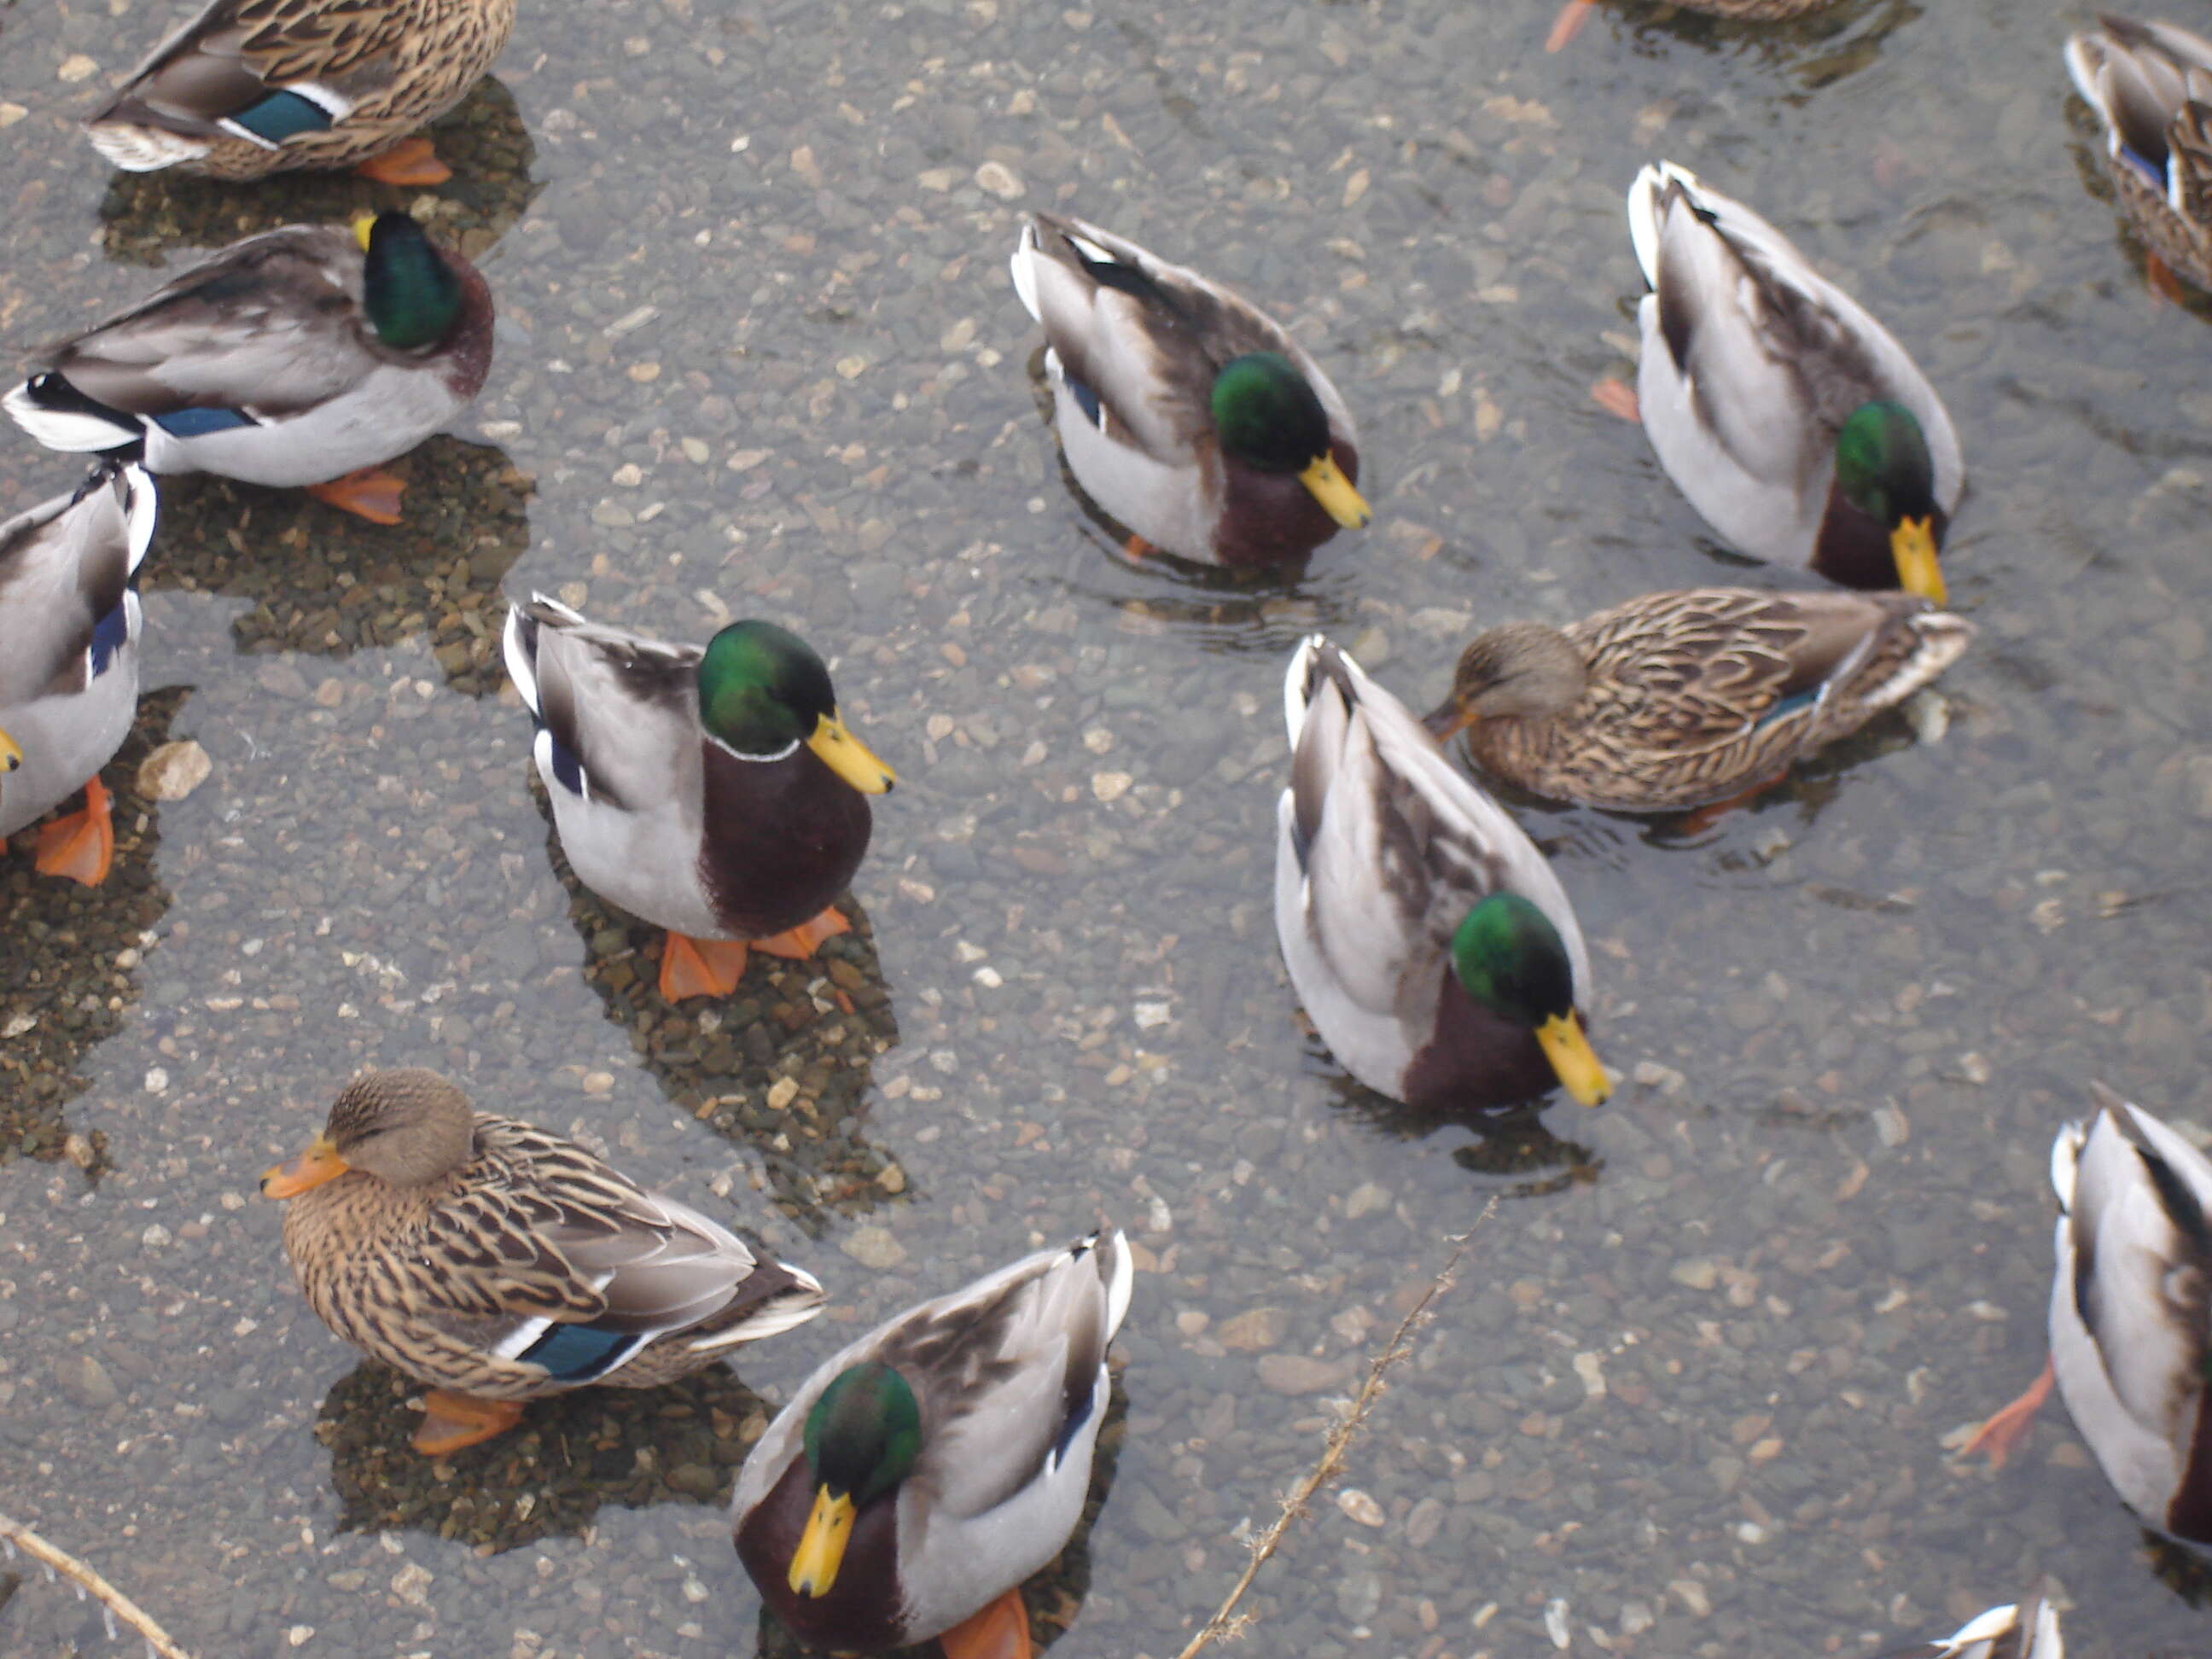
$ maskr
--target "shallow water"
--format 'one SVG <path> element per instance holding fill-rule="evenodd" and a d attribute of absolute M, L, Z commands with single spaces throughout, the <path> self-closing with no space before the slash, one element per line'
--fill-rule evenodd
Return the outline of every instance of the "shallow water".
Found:
<path fill-rule="evenodd" d="M 2080 1652 L 2136 1659 L 2212 1651 L 2212 1629 L 2180 1597 L 2057 1411 L 2001 1475 L 1949 1463 L 1940 1443 L 2033 1374 L 2049 1272 L 2048 1139 L 2100 1077 L 2156 1112 L 2212 1121 L 2204 514 L 2212 422 L 2203 318 L 2154 299 L 2103 190 L 2057 53 L 2085 7 L 1851 0 L 1808 24 L 1755 31 L 1625 4 L 1547 58 L 1545 6 L 1262 4 L 1116 14 L 981 0 L 879 5 L 526 4 L 516 42 L 452 136 L 439 221 L 481 255 L 506 319 L 492 384 L 460 433 L 417 453 L 406 527 L 378 532 L 289 495 L 179 482 L 147 576 L 146 698 L 133 744 L 195 738 L 216 769 L 185 801 L 125 799 L 118 878 L 94 895 L 0 865 L 0 1507 L 93 1562 L 198 1654 L 726 1655 L 768 1643 L 719 1509 L 743 1439 L 848 1328 L 1103 1220 L 1146 1247 L 1098 1522 L 1037 1606 L 1070 1656 L 1172 1654 L 1218 1599 L 1364 1364 L 1493 1193 L 1500 1203 L 1348 1462 L 1362 1504 L 1319 1505 L 1249 1601 L 1269 1651 L 1330 1656 L 1863 1654 L 1944 1629 L 2048 1576 Z M 1304 1031 L 1274 951 L 1268 902 L 1282 653 L 1316 625 L 1423 707 L 1473 627 L 1518 614 L 1560 619 L 1663 585 L 1792 580 L 1718 555 L 1641 438 L 1589 401 L 1592 381 L 1627 373 L 1636 278 L 1620 200 L 1638 165 L 1664 154 L 1767 213 L 1917 351 L 1961 427 L 1971 479 L 1947 568 L 1980 643 L 1944 684 L 1942 742 L 1890 719 L 1693 845 L 1595 812 L 1534 811 L 1595 946 L 1598 1045 L 1624 1086 L 1513 1135 L 1415 1121 L 1346 1082 Z M 356 1363 L 296 1297 L 254 1182 L 364 1064 L 436 1064 L 489 1104 L 602 1140 L 629 1170 L 759 1233 L 832 1285 L 830 1316 L 678 1391 L 571 1396 L 503 1443 L 433 1468 L 404 1452 L 406 1389 Z M 532 796 L 526 720 L 495 668 L 500 596 L 539 588 L 627 625 L 701 638 L 727 612 L 786 620 L 831 656 L 848 717 L 901 775 L 854 893 L 867 925 L 811 968 L 762 962 L 719 1020 L 670 1015 L 650 989 L 652 933 L 575 896 Z M 1037 341 L 1003 276 L 1023 204 L 1063 205 L 1244 288 L 1292 323 L 1359 412 L 1376 527 L 1325 546 L 1303 579 L 1243 586 L 1122 565 L 1063 480 L 1031 378 Z M 351 179 L 240 191 L 108 179 L 69 125 L 165 26 L 154 0 L 72 1 L 0 15 L 0 113 L 13 166 L 0 336 L 24 348 L 143 292 L 163 252 L 379 199 Z M 34 1577 L 0 1604 L 0 1648 L 37 1655 L 109 1650 L 79 1603 Z M 13 439 L 0 448 L 0 503 L 11 512 L 74 482 L 75 465 Z"/>

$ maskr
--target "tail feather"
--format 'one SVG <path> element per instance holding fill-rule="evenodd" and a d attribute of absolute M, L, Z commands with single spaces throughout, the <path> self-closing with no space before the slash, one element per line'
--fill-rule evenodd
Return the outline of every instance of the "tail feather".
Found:
<path fill-rule="evenodd" d="M 143 447 L 144 426 L 137 417 L 102 404 L 78 390 L 59 374 L 52 371 L 37 374 L 0 398 L 0 405 L 33 438 L 49 448 L 76 453 L 102 452 L 137 454 Z"/>

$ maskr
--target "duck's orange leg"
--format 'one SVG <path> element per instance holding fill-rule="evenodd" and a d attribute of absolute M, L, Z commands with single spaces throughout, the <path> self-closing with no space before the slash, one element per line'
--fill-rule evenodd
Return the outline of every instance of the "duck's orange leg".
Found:
<path fill-rule="evenodd" d="M 2043 1370 L 2021 1395 L 1990 1416 L 1957 1454 L 1962 1458 L 1981 1452 L 1988 1455 L 1993 1468 L 2001 1468 L 2027 1434 L 2037 1413 L 2052 1389 L 2056 1379 L 2052 1362 L 2046 1357 Z"/>
<path fill-rule="evenodd" d="M 1674 834 L 1685 836 L 1703 834 L 1729 812 L 1751 803 L 1765 792 L 1781 783 L 1788 775 L 1788 768 L 1763 779 L 1735 794 L 1695 809 L 1687 813 L 1676 828 Z"/>
<path fill-rule="evenodd" d="M 426 1416 L 411 1441 L 413 1449 L 425 1455 L 440 1456 L 493 1438 L 512 1427 L 524 1413 L 520 1401 L 481 1400 L 442 1389 L 433 1389 L 424 1398 Z"/>
<path fill-rule="evenodd" d="M 2167 262 L 2156 252 L 2148 252 L 2146 258 L 2146 275 L 2148 285 L 2157 296 L 2178 307 L 2185 305 L 2187 296 L 2182 283 Z"/>
<path fill-rule="evenodd" d="M 671 1003 L 697 996 L 726 997 L 735 991 L 744 973 L 749 951 L 744 940 L 698 939 L 671 930 L 665 935 L 659 983 L 661 996 Z"/>
<path fill-rule="evenodd" d="M 405 482 L 393 475 L 371 466 L 325 483 L 307 486 L 307 493 L 325 503 L 380 525 L 391 526 L 401 523 L 400 501 Z"/>
<path fill-rule="evenodd" d="M 1595 383 L 1590 389 L 1595 401 L 1607 412 L 1630 422 L 1640 422 L 1640 404 L 1635 390 L 1626 382 L 1616 379 L 1607 379 Z"/>
<path fill-rule="evenodd" d="M 110 795 L 96 776 L 85 784 L 86 805 L 80 811 L 49 823 L 38 832 L 34 867 L 43 874 L 67 877 L 87 885 L 98 885 L 106 878 L 112 866 L 114 843 Z"/>
<path fill-rule="evenodd" d="M 400 186 L 434 186 L 451 179 L 453 171 L 436 158 L 433 140 L 420 136 L 406 139 L 391 149 L 356 166 L 356 173 L 381 183 Z"/>
<path fill-rule="evenodd" d="M 1025 1606 L 1018 1585 L 964 1620 L 939 1634 L 939 1642 L 945 1659 L 1030 1659 L 1033 1650 Z"/>
<path fill-rule="evenodd" d="M 804 960 L 812 957 L 820 945 L 829 939 L 851 931 L 851 924 L 832 906 L 805 923 L 770 938 L 754 941 L 755 948 L 784 959 Z"/>
<path fill-rule="evenodd" d="M 1547 52 L 1557 52 L 1569 44 L 1585 27 L 1592 12 L 1595 9 L 1595 0 L 1568 0 L 1556 16 L 1546 41 L 1545 48 Z"/>
<path fill-rule="evenodd" d="M 1123 544 L 1122 550 L 1126 556 L 1133 561 L 1141 561 L 1154 550 L 1152 544 L 1140 535 L 1133 532 Z"/>

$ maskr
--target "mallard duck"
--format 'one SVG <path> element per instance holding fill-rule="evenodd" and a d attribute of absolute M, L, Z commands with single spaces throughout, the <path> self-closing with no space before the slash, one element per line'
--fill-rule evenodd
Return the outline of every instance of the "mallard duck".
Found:
<path fill-rule="evenodd" d="M 1602 1102 L 1611 1086 L 1585 1036 L 1583 1006 L 1591 976 L 1583 935 L 1563 888 L 1541 853 L 1498 804 L 1455 769 L 1412 713 L 1324 637 L 1314 635 L 1297 647 L 1285 678 L 1285 714 L 1292 752 L 1291 781 L 1279 802 L 1275 914 L 1280 946 L 1297 994 L 1340 1065 L 1369 1087 L 1422 1110 L 1522 1101 L 1559 1085 L 1587 1105 Z"/>
<path fill-rule="evenodd" d="M 1351 412 L 1317 363 L 1271 317 L 1230 290 L 1083 221 L 1037 212 L 1024 228 L 1011 262 L 1014 286 L 1025 307 L 1044 327 L 1058 432 L 1072 472 L 1098 507 L 1133 532 L 1133 555 L 1148 544 L 1197 562 L 1249 568 L 1301 559 L 1339 529 L 1364 526 L 1370 512 L 1356 488 L 1360 463 Z"/>
<path fill-rule="evenodd" d="M 2032 1595 L 2016 1606 L 1996 1607 L 1977 1616 L 1948 1638 L 1883 1655 L 1883 1659 L 2063 1659 L 2063 1648 L 2057 1610 L 2039 1595 Z"/>
<path fill-rule="evenodd" d="M 2166 22 L 2141 22 L 2105 14 L 2098 28 L 2073 34 L 2063 52 L 2071 80 L 2105 130 L 2107 167 L 2124 208 L 2158 259 L 2201 289 L 2212 290 L 2212 41 Z"/>
<path fill-rule="evenodd" d="M 1674 8 L 1735 21 L 1765 22 L 1787 21 L 1807 15 L 1833 3 L 1835 0 L 1668 0 Z M 1595 9 L 1596 0 L 1567 0 L 1553 22 L 1546 44 L 1547 52 L 1558 52 L 1569 43 L 1587 23 L 1589 13 Z"/>
<path fill-rule="evenodd" d="M 0 401 L 19 425 L 49 448 L 133 454 L 155 474 L 201 471 L 269 486 L 307 486 L 316 497 L 380 523 L 398 523 L 400 481 L 374 469 L 428 437 L 477 395 L 488 373 L 493 349 L 493 307 L 487 284 L 468 261 L 435 246 L 408 214 L 389 210 L 347 229 L 295 225 L 245 239 L 186 271 L 145 301 L 44 353 L 40 371 Z"/>
<path fill-rule="evenodd" d="M 1960 656 L 1973 635 L 1971 624 L 1907 594 L 1705 588 L 1648 594 L 1559 629 L 1532 622 L 1506 623 L 1476 636 L 1461 655 L 1451 696 L 1426 722 L 1442 742 L 1464 728 L 1471 756 L 1488 774 L 1538 795 L 1623 811 L 1662 811 L 1716 804 L 1775 781 L 1793 764 L 1927 684 Z"/>
<path fill-rule="evenodd" d="M 154 535 L 158 499 L 151 479 L 135 465 L 111 461 L 96 470 L 75 493 L 55 497 L 0 526 L 0 843 L 82 787 L 85 808 L 43 827 L 37 840 L 37 869 L 97 885 L 109 872 L 113 848 L 109 797 L 98 775 L 130 731 L 137 702 L 142 611 L 134 581 Z"/>
<path fill-rule="evenodd" d="M 592 1384 L 654 1388 L 720 1361 L 738 1346 L 791 1328 L 819 1313 L 824 1293 L 813 1277 L 752 1248 L 689 1206 L 642 1188 L 572 1141 L 512 1118 L 473 1111 L 462 1091 L 434 1072 L 412 1068 L 368 1072 L 344 1088 L 308 1149 L 262 1176 L 263 1194 L 288 1201 L 283 1249 L 311 1307 L 340 1337 L 432 1389 L 415 1449 L 435 1456 L 492 1437 L 515 1424 L 526 1401 Z"/>
<path fill-rule="evenodd" d="M 398 185 L 433 185 L 451 177 L 427 138 L 407 136 L 460 101 L 504 47 L 514 21 L 515 0 L 213 0 L 202 13 L 169 36 L 134 72 L 108 106 L 85 124 L 90 141 L 110 163 L 131 172 L 176 169 L 228 180 L 253 179 L 281 170 L 353 167 L 371 178 Z"/>
<path fill-rule="evenodd" d="M 2021 1439 L 2055 1382 L 2075 1425 L 2119 1495 L 2146 1526 L 2201 1550 L 2212 1550 L 2212 1418 L 2206 1394 L 2212 1382 L 2212 1160 L 2161 1121 L 2097 1084 L 2094 1116 L 2063 1127 L 2052 1146 L 2051 1178 L 2062 1209 L 2053 1235 L 2057 1263 L 2049 1308 L 2050 1358 L 2034 1384 L 1986 1422 L 1963 1451 L 1985 1453 L 2000 1466 Z"/>
<path fill-rule="evenodd" d="M 877 1651 L 939 1638 L 949 1659 L 1030 1651 L 1018 1586 L 1061 1552 L 1084 1510 L 1094 1448 L 1111 1391 L 1105 1355 L 1132 1298 L 1133 1265 L 1121 1233 L 1109 1230 L 1026 1257 L 952 1293 L 915 1305 L 859 1338 L 817 1368 L 773 1421 L 741 1468 L 732 1505 L 735 1549 L 769 1606 L 804 1643 L 842 1652 Z"/>
<path fill-rule="evenodd" d="M 1771 562 L 1803 565 L 1850 587 L 1907 589 L 1941 605 L 1947 596 L 1937 559 L 1965 476 L 1956 431 L 1935 392 L 1897 341 L 1849 295 L 1819 275 L 1787 238 L 1749 209 L 1705 185 L 1686 169 L 1665 161 L 1644 168 L 1628 193 L 1628 217 L 1637 256 L 1651 289 L 1639 305 L 1642 344 L 1636 398 L 1650 441 L 1668 473 L 1712 527 L 1741 552 Z"/>
<path fill-rule="evenodd" d="M 889 792 L 895 777 L 843 725 L 827 667 L 799 637 L 769 622 L 746 619 L 721 629 L 702 650 L 590 623 L 578 612 L 541 594 L 511 610 L 503 642 L 507 672 L 537 723 L 533 752 L 566 857 L 582 884 L 666 931 L 659 985 L 667 1000 L 731 994 L 744 971 L 748 942 L 774 955 L 801 959 L 850 925 L 830 905 L 856 872 L 870 841 L 872 817 L 866 796 Z"/>

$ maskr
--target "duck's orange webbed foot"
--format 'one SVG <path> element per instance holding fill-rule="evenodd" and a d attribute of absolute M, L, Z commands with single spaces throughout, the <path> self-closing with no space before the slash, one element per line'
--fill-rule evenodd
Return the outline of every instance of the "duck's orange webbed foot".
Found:
<path fill-rule="evenodd" d="M 2021 1395 L 1990 1416 L 1957 1454 L 1962 1459 L 1981 1452 L 1988 1456 L 1993 1468 L 2001 1468 L 2027 1435 L 2034 1419 L 2055 1383 L 2055 1371 L 2051 1362 L 2047 1357 L 2043 1370 Z"/>
<path fill-rule="evenodd" d="M 1640 404 L 1635 390 L 1626 382 L 1616 379 L 1609 379 L 1595 382 L 1591 388 L 1592 398 L 1607 412 L 1632 423 L 1640 423 Z"/>
<path fill-rule="evenodd" d="M 2183 284 L 2169 264 L 2155 252 L 2149 252 L 2146 258 L 2146 276 L 2148 285 L 2158 297 L 2178 307 L 2185 306 L 2187 295 Z"/>
<path fill-rule="evenodd" d="M 396 476 L 372 466 L 325 483 L 307 486 L 307 493 L 325 503 L 384 526 L 401 523 L 400 502 L 405 483 Z"/>
<path fill-rule="evenodd" d="M 1568 45 L 1584 27 L 1595 7 L 1595 0 L 1568 0 L 1555 18 L 1545 44 L 1546 52 L 1557 52 Z"/>
<path fill-rule="evenodd" d="M 453 176 L 451 169 L 436 158 L 433 140 L 420 136 L 405 139 L 393 148 L 358 164 L 355 170 L 361 176 L 395 186 L 433 186 L 446 182 Z"/>
<path fill-rule="evenodd" d="M 672 930 L 665 934 L 662 952 L 659 986 L 663 999 L 672 1003 L 696 996 L 726 997 L 735 991 L 745 971 L 749 948 L 744 940 L 698 939 Z"/>
<path fill-rule="evenodd" d="M 114 844 L 110 795 L 96 776 L 85 784 L 86 805 L 80 811 L 51 822 L 40 830 L 36 842 L 35 867 L 40 873 L 69 878 L 88 886 L 102 884 L 111 871 Z"/>
<path fill-rule="evenodd" d="M 524 1412 L 520 1401 L 481 1400 L 442 1389 L 433 1389 L 424 1398 L 426 1417 L 411 1440 L 412 1449 L 425 1455 L 440 1456 L 494 1438 L 515 1425 Z"/>
<path fill-rule="evenodd" d="M 851 924 L 832 906 L 811 920 L 781 933 L 754 942 L 755 947 L 770 955 L 790 960 L 805 960 L 813 956 L 820 945 L 830 939 L 851 931 Z"/>
<path fill-rule="evenodd" d="M 1033 1650 L 1025 1606 L 1018 1585 L 964 1620 L 941 1633 L 938 1640 L 946 1659 L 1030 1659 Z"/>

